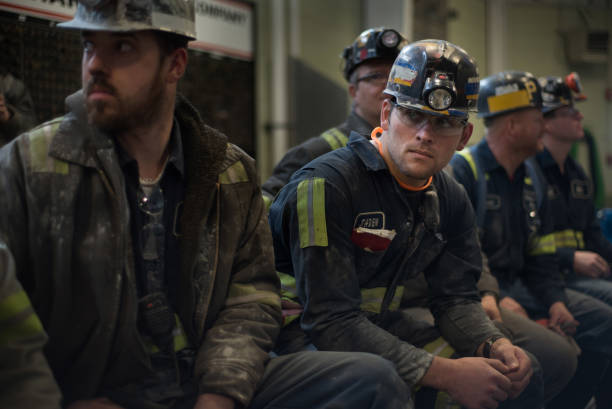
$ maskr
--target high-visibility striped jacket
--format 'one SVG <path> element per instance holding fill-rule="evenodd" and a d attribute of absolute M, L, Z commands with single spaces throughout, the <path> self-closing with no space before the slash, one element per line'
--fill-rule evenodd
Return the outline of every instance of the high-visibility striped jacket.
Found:
<path fill-rule="evenodd" d="M 323 155 L 296 172 L 287 186 L 280 192 L 270 208 L 270 222 L 274 239 L 277 270 L 295 277 L 297 293 L 304 308 L 300 324 L 316 347 L 322 350 L 361 351 L 379 354 L 394 363 L 399 373 L 410 387 L 415 385 L 427 371 L 433 358 L 428 352 L 413 345 L 403 334 L 417 332 L 408 321 L 393 325 L 401 334 L 390 329 L 386 322 L 398 307 L 405 280 L 424 271 L 431 292 L 430 305 L 442 335 L 460 354 L 472 354 L 480 343 L 498 332 L 483 312 L 476 286 L 482 266 L 472 208 L 462 188 L 449 176 L 442 172 L 435 175 L 431 187 L 421 192 L 409 192 L 398 186 L 376 148 L 363 136 L 352 133 L 347 147 Z"/>
<path fill-rule="evenodd" d="M 19 137 L 0 151 L 0 183 L 5 193 L 0 196 L 0 230 L 14 254 L 18 274 L 49 336 L 46 355 L 67 402 L 95 397 L 105 390 L 119 387 L 150 374 L 149 350 L 144 345 L 137 326 L 137 300 L 128 206 L 124 180 L 113 139 L 87 125 L 83 95 L 80 91 L 66 99 L 69 111 L 65 117 L 50 121 Z M 197 349 L 195 373 L 200 392 L 223 393 L 245 406 L 252 396 L 279 331 L 281 317 L 278 280 L 272 262 L 273 252 L 269 229 L 253 160 L 238 148 L 228 143 L 226 137 L 203 124 L 198 112 L 179 95 L 174 115 L 180 126 L 185 160 L 185 195 L 180 223 L 180 265 L 176 266 L 177 292 L 180 296 L 176 310 L 191 346 Z"/>
<path fill-rule="evenodd" d="M 14 262 L 10 253 L 4 244 L 0 242 L 0 407 L 4 408 L 25 409 L 37 408 L 46 409 L 60 409 L 60 393 L 43 353 L 43 347 L 47 340 L 46 335 L 38 318 L 33 310 L 27 295 L 16 278 Z"/>
<path fill-rule="evenodd" d="M 469 151 L 470 156 L 455 154 L 450 163 L 454 176 L 464 187 L 474 207 L 478 206 L 480 194 L 478 176 L 480 172 L 486 180 L 485 203 L 486 210 L 481 235 L 482 248 L 487 257 L 490 270 L 498 280 L 502 298 L 504 294 L 504 288 L 512 284 L 514 280 L 521 279 L 547 307 L 557 301 L 567 302 L 564 290 L 565 286 L 559 269 L 554 240 L 552 240 L 550 220 L 545 207 L 549 205 L 545 199 L 541 203 L 542 209 L 538 209 L 535 190 L 529 186 L 534 183 L 526 175 L 525 164 L 518 167 L 511 181 L 505 170 L 496 160 L 485 138 Z M 481 172 L 476 168 L 481 166 Z"/>
<path fill-rule="evenodd" d="M 560 172 L 559 167 L 547 149 L 536 155 L 535 159 L 546 179 L 547 190 L 547 200 L 551 203 L 548 208 L 551 212 L 556 249 L 559 260 L 561 271 L 570 276 L 574 274 L 573 265 L 575 250 L 588 250 L 597 253 L 605 259 L 608 263 L 612 263 L 612 244 L 604 237 L 597 219 L 593 198 L 593 187 L 591 181 L 577 161 L 570 156 L 566 158 L 564 165 L 564 173 Z"/>
<path fill-rule="evenodd" d="M 314 159 L 328 152 L 346 146 L 350 132 L 354 131 L 360 134 L 369 136 L 373 128 L 370 124 L 353 110 L 349 115 L 344 123 L 326 130 L 320 135 L 309 139 L 301 144 L 290 149 L 279 162 L 275 167 L 271 176 L 266 180 L 262 186 L 264 196 L 264 200 L 270 202 L 285 184 L 287 184 L 293 174 L 303 166 Z"/>

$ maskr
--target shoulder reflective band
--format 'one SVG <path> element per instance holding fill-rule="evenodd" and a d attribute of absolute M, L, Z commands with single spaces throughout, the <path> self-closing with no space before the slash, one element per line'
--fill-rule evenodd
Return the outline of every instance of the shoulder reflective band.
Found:
<path fill-rule="evenodd" d="M 473 157 L 469 149 L 465 149 L 463 150 L 458 152 L 458 154 L 462 156 L 468 163 L 469 164 L 474 176 L 475 180 L 478 180 L 478 174 L 475 162 Z"/>
<path fill-rule="evenodd" d="M 348 139 L 338 128 L 331 128 L 323 133 L 321 136 L 330 146 L 332 150 L 334 150 L 346 146 Z"/>
<path fill-rule="evenodd" d="M 300 244 L 300 248 L 312 246 L 319 246 L 326 247 L 328 243 L 325 212 L 325 180 L 322 178 L 312 178 L 301 181 L 298 185 L 297 190 L 297 208 L 299 228 Z"/>
<path fill-rule="evenodd" d="M 219 175 L 219 184 L 233 184 L 241 182 L 248 182 L 249 180 L 246 170 L 240 160 L 227 168 L 224 172 Z"/>
<path fill-rule="evenodd" d="M 67 162 L 56 159 L 49 156 L 49 148 L 52 139 L 59 127 L 61 122 L 61 117 L 40 126 L 29 133 L 31 167 L 33 172 L 68 174 L 69 167 Z"/>

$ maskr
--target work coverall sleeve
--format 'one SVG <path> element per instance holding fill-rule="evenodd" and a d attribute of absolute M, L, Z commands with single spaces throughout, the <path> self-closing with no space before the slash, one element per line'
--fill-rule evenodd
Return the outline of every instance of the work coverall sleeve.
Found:
<path fill-rule="evenodd" d="M 11 76 L 8 80 L 0 81 L 0 93 L 3 93 L 6 105 L 11 113 L 11 118 L 7 121 L 0 124 L 0 134 L 6 140 L 0 140 L 0 146 L 8 142 L 20 134 L 28 130 L 36 125 L 36 119 L 33 101 L 23 82 L 18 80 Z M 3 90 L 3 85 L 9 87 Z"/>
<path fill-rule="evenodd" d="M 45 358 L 42 350 L 47 338 L 42 326 L 29 301 L 28 297 L 15 276 L 15 266 L 12 258 L 6 246 L 0 242 L 0 398 L 0 407 L 5 408 L 21 409 L 40 408 L 45 409 L 60 408 L 60 392 Z"/>
<path fill-rule="evenodd" d="M 278 277 L 273 265 L 273 252 L 270 232 L 259 185 L 254 182 L 257 178 L 252 161 L 242 160 L 234 164 L 226 173 L 221 175 L 221 223 L 219 227 L 222 231 L 230 229 L 241 233 L 229 233 L 225 236 L 239 237 L 230 244 L 221 239 L 220 246 L 217 250 L 220 254 L 220 265 L 231 264 L 231 272 L 226 290 L 223 283 L 229 278 L 218 270 L 214 291 L 228 291 L 225 303 L 213 324 L 207 331 L 197 357 L 196 375 L 199 379 L 200 393 L 216 393 L 231 397 L 242 406 L 248 405 L 264 372 L 265 366 L 280 330 L 281 314 Z"/>
<path fill-rule="evenodd" d="M 590 214 L 589 222 L 584 233 L 585 249 L 598 253 L 602 257 L 610 264 L 612 264 L 612 244 L 603 234 L 599 221 L 596 216 L 596 212 L 594 207 L 591 202 L 589 214 Z M 573 256 L 572 261 L 573 263 Z"/>
<path fill-rule="evenodd" d="M 271 207 L 270 216 L 277 258 L 277 268 L 281 271 L 295 276 L 298 295 L 304 308 L 300 324 L 319 350 L 368 352 L 384 357 L 394 364 L 398 373 L 409 387 L 416 385 L 429 368 L 433 359 L 431 354 L 399 339 L 369 320 L 361 307 L 360 279 L 355 262 L 355 245 L 351 242 L 352 220 L 351 203 L 345 186 L 341 188 L 322 177 L 294 178 L 281 192 Z"/>
<path fill-rule="evenodd" d="M 480 344 L 494 335 L 502 335 L 487 317 L 480 303 L 480 297 L 477 284 L 481 276 L 482 266 L 481 248 L 478 239 L 473 211 L 464 189 L 449 179 L 444 191 L 446 198 L 439 208 L 443 222 L 441 229 L 446 243 L 441 253 L 425 271 L 425 276 L 430 288 L 431 296 L 430 307 L 442 335 L 462 355 L 473 355 Z"/>

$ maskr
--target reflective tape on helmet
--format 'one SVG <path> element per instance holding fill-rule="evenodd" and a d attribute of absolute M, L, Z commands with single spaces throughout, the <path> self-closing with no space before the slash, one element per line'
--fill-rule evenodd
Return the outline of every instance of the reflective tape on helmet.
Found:
<path fill-rule="evenodd" d="M 330 146 L 331 150 L 335 150 L 342 147 L 346 146 L 348 139 L 338 128 L 331 128 L 323 133 L 321 136 Z"/>
<path fill-rule="evenodd" d="M 382 307 L 382 303 L 387 289 L 386 287 L 377 287 L 373 288 L 361 289 L 361 304 L 360 306 L 361 310 L 376 313 L 380 313 Z M 398 310 L 404 290 L 404 286 L 398 286 L 391 302 L 389 306 L 389 311 Z"/>
<path fill-rule="evenodd" d="M 301 181 L 298 185 L 297 190 L 297 205 L 298 221 L 300 241 L 300 247 L 304 248 L 312 246 L 319 246 L 326 247 L 328 244 L 325 210 L 325 179 L 321 178 L 312 178 Z"/>
<path fill-rule="evenodd" d="M 232 165 L 219 175 L 218 179 L 220 184 L 233 184 L 243 182 L 248 182 L 249 180 L 247 173 L 241 161 L 238 161 Z"/>
<path fill-rule="evenodd" d="M 496 113 L 529 106 L 531 105 L 529 92 L 525 89 L 516 91 L 505 94 L 491 96 L 487 98 L 490 113 Z"/>
<path fill-rule="evenodd" d="M 52 140 L 62 122 L 62 118 L 58 118 L 42 125 L 34 129 L 28 134 L 30 154 L 30 165 L 33 172 L 44 173 L 56 173 L 68 175 L 69 167 L 67 162 L 49 156 L 49 148 Z"/>

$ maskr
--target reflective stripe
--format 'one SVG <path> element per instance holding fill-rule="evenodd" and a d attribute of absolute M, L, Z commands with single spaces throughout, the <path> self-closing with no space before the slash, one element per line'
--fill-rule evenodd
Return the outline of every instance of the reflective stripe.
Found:
<path fill-rule="evenodd" d="M 527 176 L 524 179 L 524 183 L 527 185 L 531 185 L 532 187 L 533 183 L 531 177 Z"/>
<path fill-rule="evenodd" d="M 262 304 L 266 304 L 280 309 L 280 297 L 276 292 L 256 289 L 255 286 L 248 284 L 242 284 L 232 283 L 229 287 L 229 291 L 226 299 L 225 306 L 230 306 L 247 303 L 252 303 L 256 302 Z"/>
<path fill-rule="evenodd" d="M 293 301 L 297 301 L 297 293 L 296 282 L 294 277 L 288 274 L 277 272 L 280 279 L 281 285 L 281 298 Z"/>
<path fill-rule="evenodd" d="M 264 194 L 263 196 L 262 194 L 265 210 L 267 212 L 268 212 L 270 207 L 272 203 L 272 198 Z"/>
<path fill-rule="evenodd" d="M 175 312 L 175 327 L 172 332 L 173 338 L 173 348 L 175 352 L 177 352 L 183 349 L 190 347 L 189 341 L 186 335 L 181 321 L 178 315 Z M 150 353 L 152 354 L 160 352 L 159 347 L 147 336 L 144 341 L 148 348 Z"/>
<path fill-rule="evenodd" d="M 348 139 L 338 128 L 331 128 L 323 133 L 322 136 L 330 146 L 332 150 L 334 150 L 346 146 Z"/>
<path fill-rule="evenodd" d="M 383 301 L 387 287 L 375 287 L 377 288 L 361 289 L 361 299 L 362 297 L 360 308 L 365 311 L 376 313 L 380 313 Z M 398 286 L 391 302 L 389 306 L 389 310 L 397 310 L 399 307 L 401 299 L 403 294 L 404 288 L 403 286 Z"/>
<path fill-rule="evenodd" d="M 568 230 L 558 231 L 554 233 L 556 247 L 563 247 L 567 248 L 584 249 L 585 245 L 582 231 L 576 231 L 572 229 L 566 229 Z"/>
<path fill-rule="evenodd" d="M 33 172 L 57 173 L 67 175 L 69 167 L 67 162 L 56 159 L 49 156 L 49 146 L 53 137 L 57 131 L 61 122 L 61 117 L 34 130 L 29 133 L 30 149 L 30 161 Z"/>
<path fill-rule="evenodd" d="M 232 165 L 219 175 L 219 184 L 233 184 L 241 182 L 248 182 L 249 180 L 247 173 L 242 162 L 238 161 Z"/>
<path fill-rule="evenodd" d="M 488 97 L 487 100 L 489 108 L 489 112 L 492 114 L 496 112 L 503 111 L 522 107 L 526 107 L 531 106 L 529 92 L 525 89 L 505 94 L 492 96 Z"/>
<path fill-rule="evenodd" d="M 437 357 L 450 358 L 455 355 L 455 351 L 446 340 L 440 337 L 425 345 L 423 349 L 428 352 Z M 437 391 L 434 405 L 434 409 L 460 409 L 461 406 L 456 402 L 444 391 Z"/>
<path fill-rule="evenodd" d="M 39 319 L 32 309 L 29 299 L 25 291 L 21 290 L 11 295 L 0 301 L 0 344 L 4 344 L 33 336 L 43 332 L 43 328 Z"/>
<path fill-rule="evenodd" d="M 298 185 L 297 190 L 297 207 L 300 243 L 301 248 L 312 246 L 319 246 L 326 247 L 328 244 L 325 213 L 325 180 L 322 178 L 312 178 L 301 181 Z"/>
<path fill-rule="evenodd" d="M 530 240 L 529 245 L 528 244 L 529 249 L 528 254 L 531 256 L 541 255 L 548 254 L 552 254 L 556 253 L 556 246 L 555 233 L 542 236 L 537 236 Z"/>
<path fill-rule="evenodd" d="M 475 180 L 478 180 L 478 174 L 475 161 L 470 151 L 467 148 L 463 150 L 458 152 L 458 154 L 462 156 L 468 163 L 473 173 Z"/>

